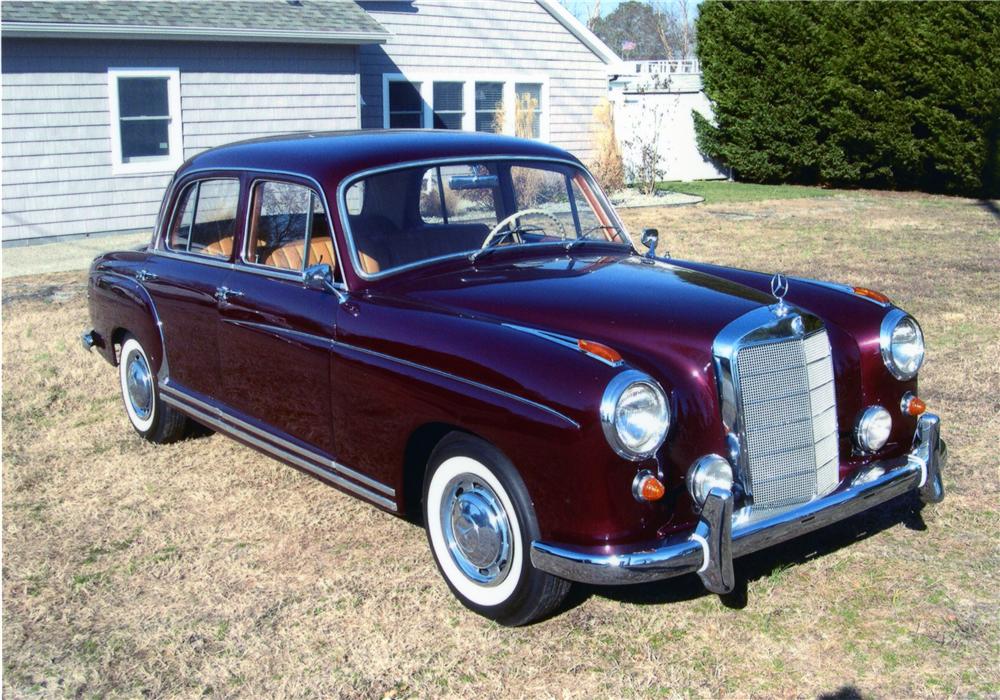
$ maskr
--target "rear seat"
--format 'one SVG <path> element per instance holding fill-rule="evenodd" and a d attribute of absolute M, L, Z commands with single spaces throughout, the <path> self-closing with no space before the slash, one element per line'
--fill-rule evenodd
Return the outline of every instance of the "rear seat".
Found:
<path fill-rule="evenodd" d="M 263 264 L 284 269 L 303 270 L 305 248 L 304 241 L 298 240 L 284 245 L 271 252 L 263 262 Z M 319 237 L 310 239 L 308 264 L 313 265 L 324 263 L 329 264 L 333 270 L 336 264 L 333 242 L 330 237 Z"/>

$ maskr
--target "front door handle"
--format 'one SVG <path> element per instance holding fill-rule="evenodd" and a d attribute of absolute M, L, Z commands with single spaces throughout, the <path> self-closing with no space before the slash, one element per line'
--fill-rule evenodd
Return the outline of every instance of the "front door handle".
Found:
<path fill-rule="evenodd" d="M 216 289 L 214 297 L 219 303 L 227 303 L 231 297 L 242 297 L 244 292 L 233 290 L 225 286 L 223 286 Z"/>
<path fill-rule="evenodd" d="M 144 269 L 140 269 L 135 275 L 135 279 L 141 283 L 148 281 L 157 279 L 158 275 L 151 273 Z"/>

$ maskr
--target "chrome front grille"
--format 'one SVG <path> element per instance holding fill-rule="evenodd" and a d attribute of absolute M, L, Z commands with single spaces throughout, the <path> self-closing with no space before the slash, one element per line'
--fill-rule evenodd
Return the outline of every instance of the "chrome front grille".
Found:
<path fill-rule="evenodd" d="M 741 428 L 743 482 L 751 497 L 754 509 L 778 508 L 805 502 L 830 491 L 836 486 L 839 466 L 838 435 L 831 350 L 826 330 L 820 329 L 807 335 L 760 342 L 738 348 L 735 355 L 735 401 Z"/>

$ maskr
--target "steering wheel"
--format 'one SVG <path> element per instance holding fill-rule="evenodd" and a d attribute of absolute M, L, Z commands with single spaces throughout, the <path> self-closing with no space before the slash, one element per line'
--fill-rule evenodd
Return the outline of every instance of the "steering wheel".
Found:
<path fill-rule="evenodd" d="M 497 224 L 489 233 L 482 244 L 481 249 L 489 247 L 495 238 L 501 234 L 503 228 L 512 222 L 526 215 L 533 214 L 544 216 L 552 220 L 559 227 L 560 238 L 565 239 L 567 238 L 566 230 L 562 222 L 554 215 L 540 209 L 524 209 L 516 212 L 506 217 Z M 503 235 L 516 235 L 517 231 L 516 228 L 508 232 Z"/>

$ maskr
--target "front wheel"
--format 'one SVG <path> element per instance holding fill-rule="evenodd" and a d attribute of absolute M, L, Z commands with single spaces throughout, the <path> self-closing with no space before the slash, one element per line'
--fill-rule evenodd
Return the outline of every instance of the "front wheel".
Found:
<path fill-rule="evenodd" d="M 535 569 L 530 562 L 529 549 L 531 541 L 538 538 L 538 526 L 528 493 L 515 468 L 496 448 L 472 436 L 453 434 L 440 443 L 429 460 L 424 492 L 423 508 L 430 546 L 438 567 L 453 593 L 467 608 L 510 627 L 525 624 L 546 616 L 564 599 L 570 587 L 569 582 Z"/>
<path fill-rule="evenodd" d="M 122 344 L 119 359 L 119 368 L 122 396 L 127 416 L 135 431 L 143 438 L 154 443 L 168 443 L 181 438 L 184 434 L 187 422 L 186 417 L 163 402 L 160 397 L 155 377 L 152 372 L 146 352 L 134 336 L 126 335 Z"/>

